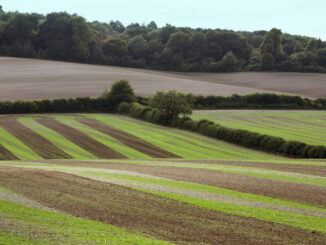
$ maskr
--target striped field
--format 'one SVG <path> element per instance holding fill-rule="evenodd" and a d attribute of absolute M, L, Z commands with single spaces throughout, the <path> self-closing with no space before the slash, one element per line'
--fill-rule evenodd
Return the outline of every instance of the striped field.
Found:
<path fill-rule="evenodd" d="M 4 115 L 0 117 L 0 244 L 111 244 L 115 245 L 134 244 L 169 244 L 288 245 L 326 245 L 326 160 L 313 160 L 291 159 L 241 147 L 186 131 L 156 125 L 122 116 L 107 114 L 43 114 L 39 115 Z M 210 118 L 224 125 L 234 127 L 241 125 L 246 129 L 279 136 L 289 139 L 305 139 L 306 143 L 323 144 L 325 119 L 325 112 L 273 112 L 256 113 L 252 112 L 206 112 L 195 112 L 195 118 Z M 289 130 L 291 122 L 296 130 Z"/>
<path fill-rule="evenodd" d="M 168 159 L 122 160 L 45 160 L 23 161 L 0 161 L 0 240 L 13 244 L 46 244 L 55 241 L 64 244 L 78 243 L 83 244 L 254 244 L 326 244 L 326 161 L 280 160 L 196 160 Z"/>
<path fill-rule="evenodd" d="M 106 114 L 85 114 L 67 115 L 62 114 L 58 115 L 0 116 L 0 160 L 29 160 L 52 159 L 134 159 L 167 158 L 174 159 L 178 158 L 191 159 L 281 159 L 281 157 L 252 150 L 188 132 L 156 125 L 121 116 Z"/>
<path fill-rule="evenodd" d="M 270 110 L 206 110 L 204 111 L 195 111 L 193 115 L 193 119 L 207 119 L 212 120 L 221 125 L 234 128 L 247 130 L 280 137 L 289 140 L 294 140 L 303 142 L 314 145 L 321 145 L 326 146 L 326 111 L 318 111 Z"/>

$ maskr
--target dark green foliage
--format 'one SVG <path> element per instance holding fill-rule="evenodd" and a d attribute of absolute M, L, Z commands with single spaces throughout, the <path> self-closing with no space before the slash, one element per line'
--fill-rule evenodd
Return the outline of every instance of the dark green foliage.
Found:
<path fill-rule="evenodd" d="M 276 63 L 281 61 L 284 57 L 284 55 L 282 43 L 282 34 L 281 30 L 277 29 L 274 28 L 267 33 L 266 34 L 260 48 L 261 54 L 261 65 L 264 70 L 271 70 L 275 69 L 276 65 Z"/>
<path fill-rule="evenodd" d="M 284 34 L 279 30 L 248 32 L 238 32 L 216 29 L 204 29 L 180 28 L 170 25 L 159 28 L 155 22 L 144 24 L 133 23 L 125 27 L 120 21 L 113 21 L 106 23 L 96 21 L 89 23 L 83 18 L 75 14 L 71 15 L 65 12 L 48 14 L 46 17 L 39 14 L 23 14 L 16 12 L 6 12 L 1 9 L 0 14 L 0 55 L 51 59 L 133 67 L 180 71 L 234 72 L 239 71 L 263 71 L 267 70 L 313 72 L 326 72 L 325 51 L 326 43 L 321 40 L 307 37 Z"/>
<path fill-rule="evenodd" d="M 234 95 L 229 97 L 215 96 L 196 96 L 194 106 L 195 109 L 326 109 L 326 99 L 319 99 L 313 100 L 296 96 L 283 95 L 271 94 L 251 94 L 249 95 L 240 96 L 238 95 Z"/>
<path fill-rule="evenodd" d="M 107 90 L 102 94 L 102 98 L 107 99 L 113 106 L 117 107 L 120 103 L 125 102 L 131 103 L 137 100 L 136 99 L 133 89 L 127 80 L 119 80 L 112 85 L 111 90 Z"/>
<path fill-rule="evenodd" d="M 156 95 L 152 97 L 149 104 L 154 108 L 160 109 L 159 110 L 163 113 L 161 114 L 165 114 L 167 119 L 171 120 L 180 116 L 186 116 L 191 115 L 192 111 L 192 107 L 194 100 L 194 96 L 190 94 L 185 94 L 179 93 L 174 90 L 170 90 L 172 91 L 164 92 L 157 92 Z"/>

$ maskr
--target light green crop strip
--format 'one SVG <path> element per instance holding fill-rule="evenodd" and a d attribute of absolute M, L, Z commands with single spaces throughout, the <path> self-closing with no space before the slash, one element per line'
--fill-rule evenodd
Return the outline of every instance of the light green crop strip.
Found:
<path fill-rule="evenodd" d="M 13 135 L 1 127 L 0 128 L 0 140 L 2 145 L 20 159 L 25 160 L 35 160 L 44 159 L 36 153 L 22 142 Z"/>

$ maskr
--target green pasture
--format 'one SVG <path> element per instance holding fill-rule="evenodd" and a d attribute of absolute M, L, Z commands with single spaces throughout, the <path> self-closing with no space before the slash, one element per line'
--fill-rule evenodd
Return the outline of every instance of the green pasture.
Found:
<path fill-rule="evenodd" d="M 195 111 L 192 117 L 197 120 L 202 119 L 209 119 L 223 126 L 247 130 L 260 133 L 281 137 L 288 140 L 295 140 L 314 145 L 322 145 L 326 146 L 326 111 L 306 111 L 272 110 L 207 110 L 203 111 Z"/>

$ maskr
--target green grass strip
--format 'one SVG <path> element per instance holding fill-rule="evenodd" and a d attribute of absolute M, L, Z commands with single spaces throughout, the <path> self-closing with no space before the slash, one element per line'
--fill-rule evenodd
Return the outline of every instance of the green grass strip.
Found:
<path fill-rule="evenodd" d="M 153 240 L 144 236 L 129 232 L 123 229 L 111 225 L 107 225 L 99 222 L 77 218 L 70 216 L 23 206 L 13 203 L 4 201 L 0 201 L 0 217 L 2 222 L 16 224 L 7 230 L 3 229 L 0 232 L 0 244 L 24 244 L 25 241 L 31 240 L 31 244 L 112 244 L 116 245 L 123 244 L 142 244 L 149 245 L 158 244 L 156 245 L 172 244 L 168 242 Z"/>
<path fill-rule="evenodd" d="M 36 153 L 22 142 L 14 136 L 7 131 L 1 127 L 0 128 L 0 140 L 2 145 L 20 159 L 25 160 L 35 160 L 44 159 Z"/>
<path fill-rule="evenodd" d="M 69 155 L 71 156 L 75 159 L 96 159 L 98 158 L 85 150 L 81 148 L 72 142 L 68 140 L 63 136 L 52 130 L 36 122 L 33 118 L 23 117 L 24 118 L 19 118 L 19 121 L 34 131 L 40 134 L 51 142 L 57 146 Z"/>

